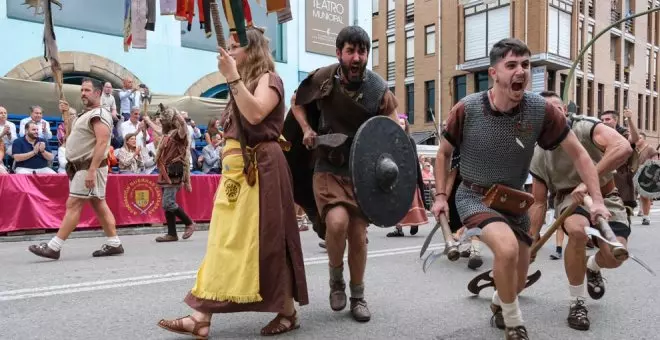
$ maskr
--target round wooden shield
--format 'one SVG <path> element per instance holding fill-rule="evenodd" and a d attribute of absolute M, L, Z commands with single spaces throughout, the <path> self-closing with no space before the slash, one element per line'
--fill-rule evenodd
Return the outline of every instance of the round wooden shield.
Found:
<path fill-rule="evenodd" d="M 403 219 L 410 209 L 417 186 L 417 169 L 419 165 L 410 138 L 400 126 L 390 118 L 383 116 L 377 116 L 371 118 L 361 125 L 354 137 L 350 153 L 349 166 L 354 188 L 354 193 L 359 206 L 370 222 L 380 227 L 390 227 L 395 225 Z"/>
<path fill-rule="evenodd" d="M 633 183 L 641 196 L 653 199 L 660 197 L 660 160 L 647 160 L 637 171 L 633 179 Z"/>

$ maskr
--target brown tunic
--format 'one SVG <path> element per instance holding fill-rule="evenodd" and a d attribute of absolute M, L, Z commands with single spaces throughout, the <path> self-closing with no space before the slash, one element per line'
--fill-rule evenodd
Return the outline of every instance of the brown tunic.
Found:
<path fill-rule="evenodd" d="M 387 116 L 396 110 L 398 104 L 394 95 L 389 89 L 385 90 L 373 112 L 366 107 L 371 103 L 362 102 L 366 84 L 356 91 L 349 91 L 334 77 L 338 75 L 339 64 L 335 64 L 313 71 L 297 90 L 296 103 L 307 108 L 315 108 L 322 117 L 324 122 L 323 126 L 312 126 L 321 135 L 331 133 L 341 133 L 353 137 L 361 125 L 368 119 L 377 115 Z M 341 205 L 347 208 L 350 214 L 366 220 L 359 208 L 353 192 L 353 186 L 348 170 L 348 158 L 350 141 L 337 148 L 319 147 L 313 182 L 315 201 L 322 221 L 327 213 L 332 206 Z M 378 77 L 376 73 L 370 72 L 369 77 Z"/>
<path fill-rule="evenodd" d="M 304 264 L 294 203 L 290 171 L 282 150 L 277 141 L 283 127 L 285 107 L 284 87 L 281 78 L 275 73 L 270 73 L 269 86 L 279 94 L 280 101 L 273 111 L 258 125 L 250 125 L 242 115 L 241 118 L 248 147 L 254 147 L 258 145 L 256 155 L 259 180 L 259 202 L 260 206 L 259 217 L 259 261 L 260 291 L 263 301 L 254 303 L 240 304 L 229 302 L 200 299 L 189 293 L 184 300 L 192 308 L 203 313 L 262 312 L 282 312 L 284 305 L 286 274 L 290 275 L 293 297 L 301 306 L 309 303 Z M 226 138 L 238 139 L 238 129 L 229 103 L 221 118 Z"/>

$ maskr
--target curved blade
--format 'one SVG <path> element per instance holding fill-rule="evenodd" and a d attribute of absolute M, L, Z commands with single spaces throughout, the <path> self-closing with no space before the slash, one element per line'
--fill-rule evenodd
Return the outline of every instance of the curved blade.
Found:
<path fill-rule="evenodd" d="M 434 235 L 441 226 L 441 225 L 438 221 L 426 238 L 420 252 L 420 260 L 426 251 L 429 246 Z"/>
<path fill-rule="evenodd" d="M 631 260 L 632 259 L 639 264 L 644 268 L 651 274 L 654 276 L 658 276 L 656 274 L 648 265 L 638 258 L 631 254 L 628 254 L 628 256 Z"/>
<path fill-rule="evenodd" d="M 468 291 L 477 296 L 482 289 L 489 287 L 495 287 L 494 279 L 489 274 L 493 271 L 489 270 L 477 276 L 470 281 L 468 285 Z M 485 281 L 486 283 L 479 285 L 480 281 Z"/>
<path fill-rule="evenodd" d="M 436 260 L 444 255 L 444 253 L 437 253 L 434 251 L 433 251 L 424 259 L 423 263 L 423 267 L 422 268 L 424 273 L 426 273 L 427 270 L 431 265 Z"/>

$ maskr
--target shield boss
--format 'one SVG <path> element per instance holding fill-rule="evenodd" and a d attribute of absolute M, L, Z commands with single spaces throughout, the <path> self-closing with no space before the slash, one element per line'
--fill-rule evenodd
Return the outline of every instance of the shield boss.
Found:
<path fill-rule="evenodd" d="M 369 119 L 359 128 L 353 140 L 350 155 L 349 164 L 356 200 L 362 211 L 373 224 L 382 227 L 390 227 L 395 225 L 404 218 L 411 206 L 417 186 L 417 170 L 418 164 L 410 138 L 400 126 L 390 118 L 382 116 L 377 116 Z"/>

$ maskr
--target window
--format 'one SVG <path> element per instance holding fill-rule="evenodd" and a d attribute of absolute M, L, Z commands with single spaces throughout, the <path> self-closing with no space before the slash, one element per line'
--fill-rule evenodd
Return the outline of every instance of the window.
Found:
<path fill-rule="evenodd" d="M 594 66 L 593 49 L 593 45 L 591 45 L 587 54 L 588 58 L 587 72 L 592 73 L 594 72 Z M 590 41 L 593 39 L 594 25 L 590 23 L 587 30 L 586 41 Z"/>
<path fill-rule="evenodd" d="M 621 112 L 619 104 L 620 100 L 620 93 L 619 95 L 620 90 L 618 87 L 614 87 L 614 110 L 618 112 Z"/>
<path fill-rule="evenodd" d="M 405 32 L 406 36 L 406 54 L 405 73 L 405 77 L 414 77 L 414 70 L 415 72 L 414 63 L 414 54 L 415 50 L 414 35 L 414 30 L 409 30 Z"/>
<path fill-rule="evenodd" d="M 565 86 L 567 78 L 567 75 L 565 74 L 561 74 L 560 77 L 560 90 L 559 95 L 562 96 L 563 96 L 564 90 L 565 90 Z"/>
<path fill-rule="evenodd" d="M 374 15 L 378 15 L 379 11 L 379 1 L 381 0 L 372 0 L 372 14 Z"/>
<path fill-rule="evenodd" d="M 248 0 L 250 8 L 256 9 L 252 11 L 253 21 L 266 29 L 266 36 L 270 41 L 270 46 L 275 61 L 282 62 L 286 62 L 286 36 L 284 33 L 286 24 L 278 24 L 276 15 L 267 15 L 265 10 L 263 10 L 256 0 Z M 196 49 L 217 53 L 217 43 L 215 37 L 211 38 L 206 38 L 204 30 L 200 28 L 199 15 L 195 15 L 192 20 L 191 31 L 187 29 L 188 24 L 185 20 L 181 22 L 181 46 Z M 220 19 L 226 33 L 228 25 L 225 16 L 221 14 Z M 123 18 L 123 9 L 121 14 L 116 16 L 102 15 L 101 18 Z M 66 8 L 73 8 L 74 6 L 67 1 Z M 122 26 L 117 24 L 111 20 L 112 24 L 122 29 Z M 113 3 L 122 1 L 109 1 L 105 0 L 104 2 Z M 86 0 L 84 8 L 90 7 Z M 97 16 L 95 19 L 99 21 L 108 21 L 106 20 L 99 20 Z"/>
<path fill-rule="evenodd" d="M 435 24 L 431 25 L 429 25 L 425 27 L 425 53 L 426 55 L 430 55 L 435 54 L 436 40 L 436 31 Z"/>
<path fill-rule="evenodd" d="M 599 82 L 598 87 L 598 116 L 600 116 L 604 110 L 603 111 L 604 103 L 604 84 L 600 84 Z"/>
<path fill-rule="evenodd" d="M 583 100 L 582 91 L 583 87 L 582 86 L 583 79 L 577 76 L 576 81 L 576 98 L 577 114 L 583 114 L 583 107 L 582 98 Z"/>
<path fill-rule="evenodd" d="M 387 47 L 387 80 L 391 81 L 395 80 L 395 72 L 396 68 L 395 61 L 395 53 L 396 55 L 395 44 L 394 35 L 392 35 L 387 37 L 388 44 Z"/>
<path fill-rule="evenodd" d="M 571 31 L 572 27 L 571 14 L 571 8 L 566 6 L 563 2 L 559 2 L 557 5 L 551 4 L 548 8 L 548 52 L 567 58 L 571 57 L 570 49 L 571 45 Z"/>
<path fill-rule="evenodd" d="M 406 93 L 406 113 L 408 116 L 408 120 L 409 124 L 414 124 L 414 83 L 410 83 L 405 85 Z"/>
<path fill-rule="evenodd" d="M 642 120 L 641 118 L 643 114 L 646 113 L 647 116 L 648 114 L 648 110 L 645 112 L 643 110 L 643 97 L 640 93 L 638 96 L 638 100 L 637 119 L 637 127 L 641 129 L 642 127 L 641 122 L 642 124 Z M 648 107 L 648 102 L 647 105 Z"/>
<path fill-rule="evenodd" d="M 547 80 L 548 84 L 547 85 L 547 89 L 550 91 L 555 91 L 556 87 L 556 71 L 554 70 L 549 70 L 548 72 L 548 76 Z"/>
<path fill-rule="evenodd" d="M 372 63 L 373 67 L 377 67 L 379 64 L 379 42 L 378 40 L 374 40 L 373 42 L 372 40 L 372 50 L 371 54 L 372 56 Z"/>
<path fill-rule="evenodd" d="M 588 79 L 587 84 L 587 98 L 586 107 L 587 115 L 592 116 L 593 116 L 593 104 L 594 98 L 593 85 L 593 81 Z"/>
<path fill-rule="evenodd" d="M 624 45 L 624 67 L 627 68 L 634 65 L 634 44 L 630 42 L 626 41 Z"/>
<path fill-rule="evenodd" d="M 651 98 L 648 94 L 646 97 L 645 95 L 645 104 L 646 102 L 645 109 L 646 107 L 645 114 L 648 115 L 652 115 L 651 108 Z M 640 127 L 641 127 L 641 120 L 638 113 L 638 119 L 637 126 Z M 655 118 L 654 121 L 655 123 Z"/>
<path fill-rule="evenodd" d="M 501 39 L 510 37 L 510 7 L 507 0 L 501 0 L 490 5 L 479 4 L 464 9 L 465 20 L 464 24 L 465 28 L 465 60 L 468 61 L 488 57 L 489 51 L 494 44 Z"/>
<path fill-rule="evenodd" d="M 454 79 L 454 105 L 467 95 L 467 80 L 465 75 L 461 76 L 456 76 Z"/>
<path fill-rule="evenodd" d="M 488 73 L 487 71 L 483 71 L 481 72 L 475 73 L 475 92 L 480 92 L 485 91 L 489 89 L 489 78 Z"/>
<path fill-rule="evenodd" d="M 649 109 L 649 112 L 646 114 L 653 116 L 653 131 L 658 131 L 658 116 L 654 115 L 656 114 L 654 113 L 658 111 L 658 97 L 655 97 L 655 99 L 653 105 L 654 109 L 655 108 L 654 112 Z"/>
<path fill-rule="evenodd" d="M 425 122 L 433 122 L 435 118 L 434 116 L 435 114 L 435 83 L 434 79 L 429 81 L 425 81 Z"/>
<path fill-rule="evenodd" d="M 388 12 L 390 11 L 394 11 L 395 9 L 395 2 L 397 1 L 393 0 L 387 0 L 387 8 Z"/>
<path fill-rule="evenodd" d="M 395 87 L 393 86 L 388 89 L 393 93 L 391 94 L 395 94 Z"/>
<path fill-rule="evenodd" d="M 650 130 L 651 126 L 650 122 L 651 116 L 651 114 L 647 112 L 644 116 L 644 125 L 642 129 L 645 130 Z"/>
<path fill-rule="evenodd" d="M 52 5 L 52 11 L 53 21 L 55 26 L 64 27 L 117 36 L 123 36 L 123 26 L 121 23 L 123 19 L 115 20 L 107 20 L 106 18 L 124 18 L 124 1 L 92 0 L 68 0 L 63 2 L 64 6 L 63 10 L 59 10 L 57 6 Z M 44 19 L 44 15 L 35 15 L 34 7 L 31 9 L 24 5 L 24 1 L 15 1 L 11 0 L 1 1 L 7 3 L 0 6 L 6 6 L 7 18 L 22 20 L 39 23 L 43 23 Z"/>
<path fill-rule="evenodd" d="M 303 80 L 307 78 L 308 74 L 308 72 L 300 71 L 298 71 L 298 81 L 299 83 L 303 81 Z"/>
<path fill-rule="evenodd" d="M 409 30 L 405 32 L 406 38 L 406 59 L 410 59 L 415 57 L 414 53 L 415 51 L 414 44 L 414 30 Z"/>

